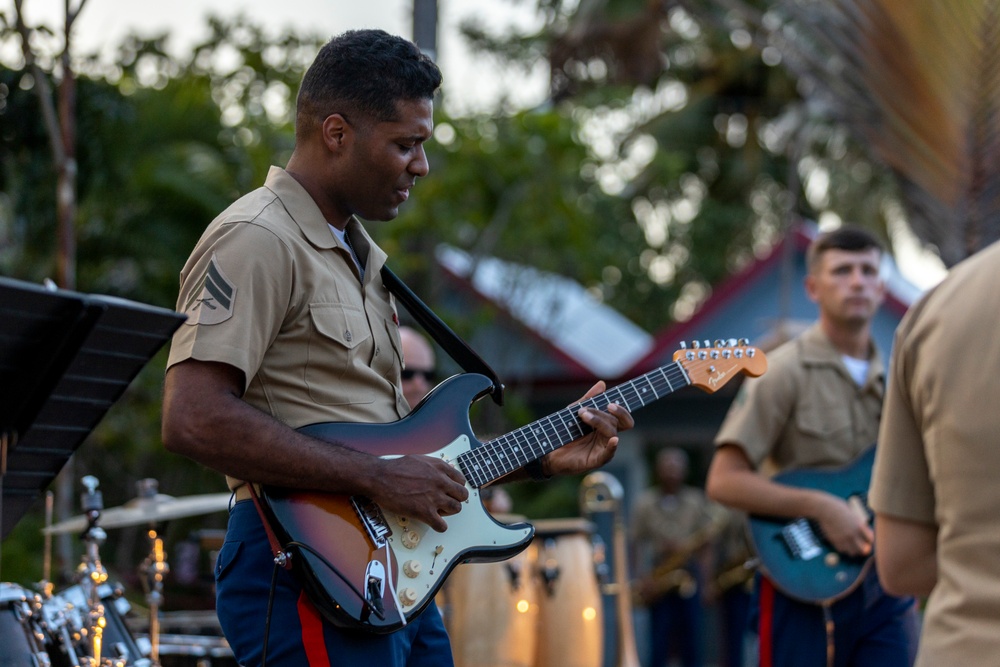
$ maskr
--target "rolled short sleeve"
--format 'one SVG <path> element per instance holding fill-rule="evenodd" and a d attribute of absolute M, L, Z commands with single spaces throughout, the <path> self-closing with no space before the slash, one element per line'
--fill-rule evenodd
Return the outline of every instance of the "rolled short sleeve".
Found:
<path fill-rule="evenodd" d="M 912 369 L 905 339 L 905 330 L 902 325 L 897 332 L 890 372 L 890 379 L 885 401 L 868 503 L 878 512 L 909 520 L 931 524 L 935 523 L 935 492 L 931 479 L 922 431 L 917 422 L 909 391 Z"/>

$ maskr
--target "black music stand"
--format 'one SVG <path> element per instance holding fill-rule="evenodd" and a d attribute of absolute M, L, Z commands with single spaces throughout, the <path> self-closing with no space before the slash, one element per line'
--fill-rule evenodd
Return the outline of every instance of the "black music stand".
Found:
<path fill-rule="evenodd" d="M 181 313 L 113 297 L 82 294 L 54 289 L 0 277 L 0 541 L 6 537 L 141 370 L 186 319 Z"/>

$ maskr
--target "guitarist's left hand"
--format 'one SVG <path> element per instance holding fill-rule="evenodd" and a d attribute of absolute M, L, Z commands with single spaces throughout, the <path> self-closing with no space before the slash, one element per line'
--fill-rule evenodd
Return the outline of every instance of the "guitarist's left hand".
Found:
<path fill-rule="evenodd" d="M 568 474 L 578 474 L 600 467 L 613 458 L 619 440 L 618 433 L 631 429 L 634 425 L 634 420 L 628 410 L 618 404 L 610 403 L 606 412 L 590 408 L 581 408 L 578 413 L 582 421 L 595 430 L 551 452 L 541 459 L 543 472 L 547 475 Z M 577 402 L 581 402 L 606 391 L 604 381 L 599 381 Z"/>

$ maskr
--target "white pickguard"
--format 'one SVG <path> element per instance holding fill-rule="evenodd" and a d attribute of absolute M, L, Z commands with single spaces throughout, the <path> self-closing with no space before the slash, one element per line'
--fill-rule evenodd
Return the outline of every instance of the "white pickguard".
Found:
<path fill-rule="evenodd" d="M 498 523 L 483 507 L 478 489 L 467 485 L 469 496 L 459 514 L 447 517 L 448 529 L 443 533 L 438 533 L 422 522 L 384 511 L 385 520 L 392 533 L 387 540 L 399 566 L 394 577 L 396 595 L 404 613 L 422 606 L 439 588 L 441 577 L 455 564 L 464 560 L 476 560 L 475 555 L 469 551 L 503 549 L 526 541 L 533 532 L 532 527 L 514 528 Z M 466 435 L 462 435 L 445 447 L 432 454 L 454 465 L 456 458 L 471 448 L 470 441 Z M 383 458 L 398 458 L 393 454 Z"/>

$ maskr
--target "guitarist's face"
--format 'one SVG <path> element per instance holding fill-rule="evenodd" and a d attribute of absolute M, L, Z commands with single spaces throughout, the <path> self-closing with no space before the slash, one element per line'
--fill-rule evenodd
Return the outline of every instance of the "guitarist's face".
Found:
<path fill-rule="evenodd" d="M 806 279 L 806 287 L 810 298 L 817 303 L 824 317 L 833 322 L 847 326 L 866 325 L 871 319 L 884 298 L 884 284 L 880 274 L 880 254 L 878 250 L 850 251 L 829 248 L 820 256 L 813 269 Z"/>

